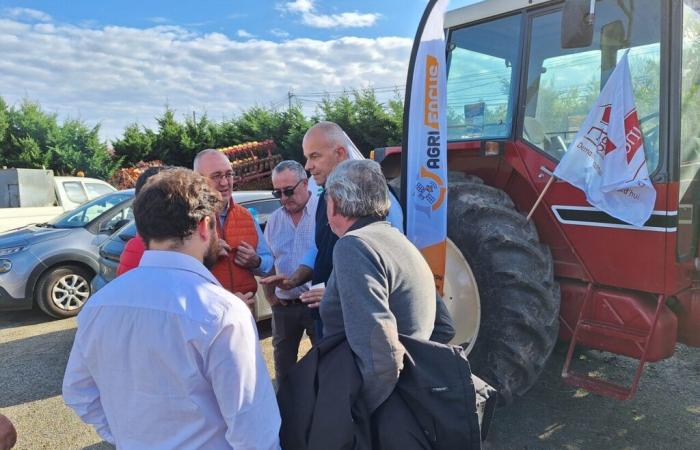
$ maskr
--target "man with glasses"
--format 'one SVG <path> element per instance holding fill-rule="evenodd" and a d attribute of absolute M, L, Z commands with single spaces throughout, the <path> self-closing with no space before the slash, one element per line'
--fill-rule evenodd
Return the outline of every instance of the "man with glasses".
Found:
<path fill-rule="evenodd" d="M 362 159 L 361 155 L 347 135 L 340 126 L 332 122 L 319 122 L 310 128 L 305 134 L 302 145 L 306 163 L 305 169 L 309 171 L 317 185 L 323 187 L 326 181 L 337 165 L 348 159 Z M 295 272 L 286 278 L 278 276 L 265 281 L 287 288 L 301 285 L 311 280 L 313 286 L 325 286 L 332 271 L 332 257 L 334 245 L 338 238 L 330 229 L 326 213 L 326 203 L 325 192 L 319 195 L 316 217 L 314 246 L 305 256 Z M 403 215 L 397 198 L 390 194 L 391 202 L 387 221 L 403 232 Z M 317 309 L 326 288 L 316 287 L 301 295 L 302 301 L 312 308 Z M 320 323 L 316 330 L 317 336 L 321 337 Z"/>
<path fill-rule="evenodd" d="M 235 203 L 232 197 L 234 175 L 228 158 L 217 149 L 206 149 L 196 155 L 193 165 L 194 171 L 206 177 L 210 186 L 221 194 L 222 202 L 217 227 L 220 249 L 219 258 L 211 271 L 222 285 L 231 292 L 244 299 L 249 306 L 253 305 L 257 288 L 255 275 L 262 276 L 270 272 L 273 266 L 273 258 L 263 236 L 261 228 L 247 209 Z"/>
<path fill-rule="evenodd" d="M 274 257 L 274 272 L 283 276 L 293 273 L 302 262 L 303 257 L 314 245 L 316 208 L 319 198 L 309 192 L 307 175 L 302 165 L 295 161 L 289 160 L 280 162 L 272 171 L 273 195 L 281 200 L 282 207 L 269 216 L 264 235 Z M 300 295 L 309 290 L 310 283 L 289 289 L 265 283 L 267 279 L 261 279 L 265 293 L 272 307 L 272 332 L 276 378 L 278 383 L 296 362 L 301 339 L 305 330 L 313 344 L 315 343 L 314 320 L 310 309 L 301 302 Z"/>

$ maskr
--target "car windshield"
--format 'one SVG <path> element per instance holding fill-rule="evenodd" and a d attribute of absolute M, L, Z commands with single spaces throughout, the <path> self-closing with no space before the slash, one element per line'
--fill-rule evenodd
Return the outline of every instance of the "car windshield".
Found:
<path fill-rule="evenodd" d="M 55 218 L 47 223 L 55 228 L 76 228 L 83 227 L 96 218 L 116 205 L 132 197 L 133 193 L 128 191 L 122 192 L 111 193 L 98 198 L 82 205 Z"/>

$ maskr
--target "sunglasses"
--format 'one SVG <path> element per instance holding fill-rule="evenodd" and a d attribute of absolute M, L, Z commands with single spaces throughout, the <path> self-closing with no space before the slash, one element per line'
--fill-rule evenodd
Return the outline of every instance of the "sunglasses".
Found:
<path fill-rule="evenodd" d="M 283 195 L 287 197 L 290 197 L 294 195 L 295 190 L 299 184 L 304 180 L 300 179 L 294 186 L 290 188 L 278 189 L 272 190 L 272 192 L 271 192 L 274 197 L 279 199 Z"/>

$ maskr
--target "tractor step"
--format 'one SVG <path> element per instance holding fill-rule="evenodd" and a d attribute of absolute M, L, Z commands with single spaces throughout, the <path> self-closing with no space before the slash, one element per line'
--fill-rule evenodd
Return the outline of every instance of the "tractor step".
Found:
<path fill-rule="evenodd" d="M 644 368 L 651 343 L 651 337 L 656 327 L 665 298 L 662 294 L 657 296 L 657 305 L 650 329 L 645 332 L 626 329 L 614 324 L 583 318 L 584 314 L 588 311 L 588 305 L 593 297 L 593 285 L 589 284 L 585 296 L 571 340 L 562 372 L 563 382 L 584 389 L 590 392 L 620 400 L 627 400 L 634 397 Z M 639 345 L 643 350 L 632 382 L 629 387 L 610 382 L 599 378 L 571 371 L 569 369 L 575 347 L 581 331 L 593 333 L 616 339 L 631 341 Z"/>
<path fill-rule="evenodd" d="M 562 375 L 564 382 L 570 385 L 584 389 L 588 391 L 597 393 L 619 400 L 626 400 L 631 398 L 634 394 L 633 390 L 630 388 L 589 376 L 577 373 L 570 372 Z"/>

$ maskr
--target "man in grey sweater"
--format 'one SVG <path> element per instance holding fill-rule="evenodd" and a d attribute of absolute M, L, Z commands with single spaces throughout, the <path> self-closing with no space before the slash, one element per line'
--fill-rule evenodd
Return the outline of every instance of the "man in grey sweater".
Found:
<path fill-rule="evenodd" d="M 353 352 L 363 379 L 362 395 L 370 411 L 374 411 L 389 397 L 395 386 L 402 368 L 405 351 L 398 338 L 399 333 L 426 340 L 430 338 L 435 323 L 436 309 L 434 280 L 430 268 L 417 248 L 401 233 L 384 220 L 389 204 L 386 182 L 377 163 L 373 161 L 344 161 L 333 172 L 326 183 L 328 220 L 332 231 L 340 237 L 333 252 L 333 270 L 320 305 L 320 312 L 324 327 L 324 336 L 344 332 Z"/>

